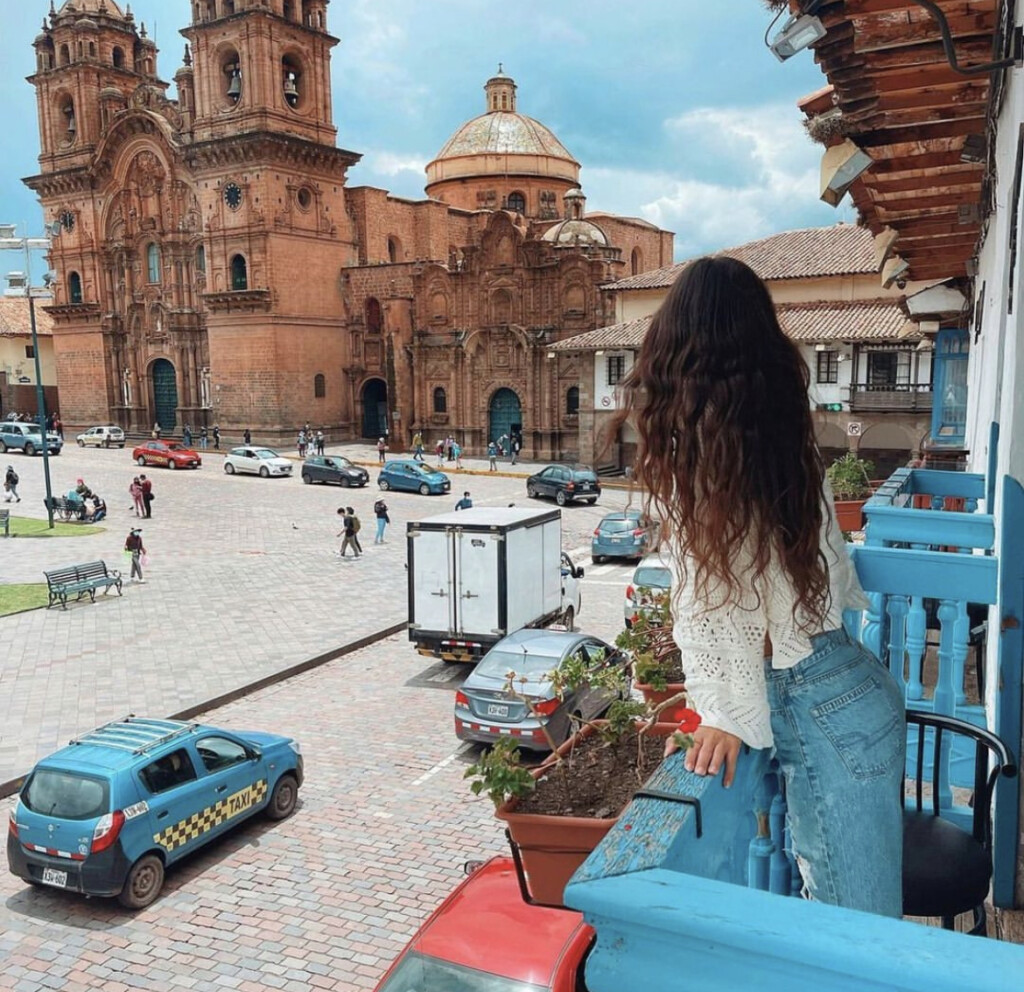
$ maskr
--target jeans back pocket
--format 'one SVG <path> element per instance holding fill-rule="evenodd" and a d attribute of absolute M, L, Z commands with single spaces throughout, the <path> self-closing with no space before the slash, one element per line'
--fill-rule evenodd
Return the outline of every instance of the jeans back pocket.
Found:
<path fill-rule="evenodd" d="M 825 703 L 812 707 L 810 712 L 815 722 L 854 777 L 862 780 L 884 775 L 897 763 L 902 765 L 905 748 L 905 714 L 896 692 L 873 673 L 855 687 Z"/>

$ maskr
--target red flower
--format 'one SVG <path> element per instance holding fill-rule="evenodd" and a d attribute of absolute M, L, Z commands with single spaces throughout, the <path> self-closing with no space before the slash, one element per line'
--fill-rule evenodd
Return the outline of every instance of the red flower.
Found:
<path fill-rule="evenodd" d="M 682 733 L 687 734 L 691 734 L 697 730 L 701 723 L 701 717 L 697 712 L 689 709 L 681 710 L 682 718 L 677 729 Z"/>

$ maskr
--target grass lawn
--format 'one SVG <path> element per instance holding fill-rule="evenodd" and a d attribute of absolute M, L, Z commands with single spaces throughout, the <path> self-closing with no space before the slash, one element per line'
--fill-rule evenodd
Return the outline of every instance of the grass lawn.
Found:
<path fill-rule="evenodd" d="M 39 607 L 45 607 L 48 602 L 47 583 L 32 583 L 30 584 L 20 584 L 0 585 L 0 617 L 26 610 Z"/>
<path fill-rule="evenodd" d="M 102 532 L 107 528 L 81 523 L 64 523 L 55 520 L 54 528 L 50 531 L 47 519 L 24 518 L 11 515 L 10 520 L 10 526 L 9 531 L 11 536 L 28 537 L 65 537 L 86 536 Z"/>

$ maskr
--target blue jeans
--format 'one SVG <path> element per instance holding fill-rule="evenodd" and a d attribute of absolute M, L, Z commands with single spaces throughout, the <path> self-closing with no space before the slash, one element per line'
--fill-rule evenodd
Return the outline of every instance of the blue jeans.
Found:
<path fill-rule="evenodd" d="M 820 902 L 898 918 L 902 911 L 902 800 L 906 742 L 905 710 L 901 690 L 889 672 L 872 654 L 839 629 L 812 637 L 813 653 L 789 669 L 774 670 L 766 660 L 766 677 L 776 755 L 786 782 L 790 835 L 807 895 Z"/>
<path fill-rule="evenodd" d="M 376 521 L 377 530 L 375 539 L 377 543 L 382 543 L 383 541 L 385 529 L 387 521 L 384 517 L 378 517 Z"/>

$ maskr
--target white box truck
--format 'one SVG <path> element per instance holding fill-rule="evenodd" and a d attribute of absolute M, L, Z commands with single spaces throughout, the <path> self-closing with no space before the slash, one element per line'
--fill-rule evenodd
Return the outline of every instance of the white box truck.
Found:
<path fill-rule="evenodd" d="M 561 550 L 561 511 L 511 508 L 472 508 L 407 523 L 409 620 L 409 637 L 421 654 L 452 661 L 474 661 L 510 632 L 529 626 L 543 626 L 560 620 L 571 628 L 580 609 L 579 579 L 583 573 Z"/>

